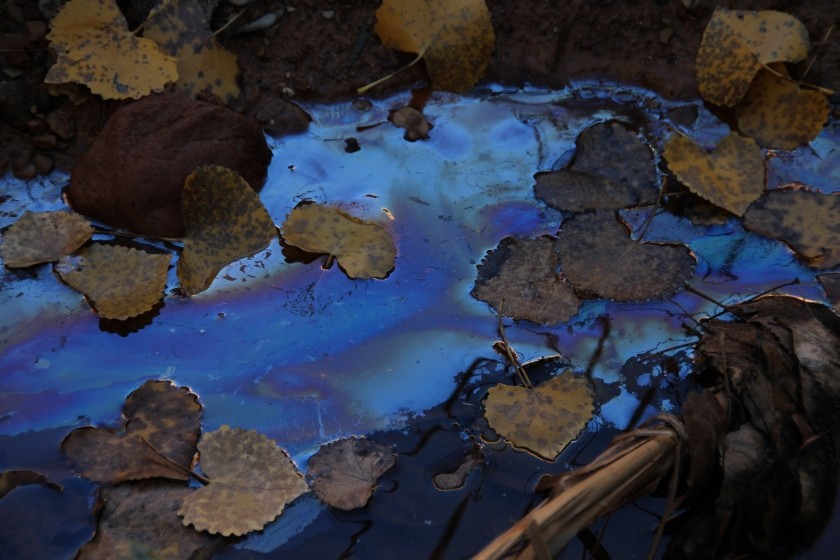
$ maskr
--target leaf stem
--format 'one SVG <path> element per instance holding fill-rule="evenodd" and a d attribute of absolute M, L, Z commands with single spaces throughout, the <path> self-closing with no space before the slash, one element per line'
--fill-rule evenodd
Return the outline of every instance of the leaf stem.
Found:
<path fill-rule="evenodd" d="M 519 361 L 519 360 L 515 353 L 512 349 L 506 337 L 505 331 L 502 319 L 502 314 L 500 309 L 498 316 L 498 329 L 501 339 L 502 337 L 501 351 L 502 351 L 512 367 L 513 367 L 523 386 L 528 389 L 533 389 L 533 384 Z M 502 301 L 501 308 L 503 305 L 504 301 Z"/>
<path fill-rule="evenodd" d="M 377 86 L 391 78 L 397 74 L 415 65 L 424 55 L 428 46 L 420 52 L 414 60 L 407 65 L 386 76 L 364 86 L 356 89 L 357 93 L 362 94 Z"/>
<path fill-rule="evenodd" d="M 206 485 L 210 483 L 209 479 L 189 469 L 167 457 L 158 450 L 145 438 L 141 436 L 140 439 L 153 453 L 162 459 L 168 464 Z"/>

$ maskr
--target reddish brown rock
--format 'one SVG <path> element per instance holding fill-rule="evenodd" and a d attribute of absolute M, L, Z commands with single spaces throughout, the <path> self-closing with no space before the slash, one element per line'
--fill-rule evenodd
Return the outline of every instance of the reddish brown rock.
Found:
<path fill-rule="evenodd" d="M 180 208 L 180 194 L 185 178 L 196 167 L 208 164 L 222 165 L 237 171 L 256 191 L 262 187 L 271 155 L 260 127 L 256 121 L 226 108 L 170 93 L 148 97 L 119 109 L 109 120 L 91 147 L 77 162 L 72 171 L 67 193 L 71 204 L 78 212 L 132 232 L 163 237 L 181 237 L 184 231 Z"/>

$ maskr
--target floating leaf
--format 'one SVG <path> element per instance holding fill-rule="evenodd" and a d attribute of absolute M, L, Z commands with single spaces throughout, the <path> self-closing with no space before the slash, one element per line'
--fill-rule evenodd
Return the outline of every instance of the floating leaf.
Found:
<path fill-rule="evenodd" d="M 454 471 L 438 473 L 433 478 L 433 483 L 436 489 L 443 491 L 453 491 L 462 488 L 467 478 L 471 472 L 484 462 L 484 454 L 477 448 L 473 448 L 464 456 L 462 461 Z"/>
<path fill-rule="evenodd" d="M 429 133 L 433 126 L 420 111 L 410 106 L 405 106 L 389 113 L 389 119 L 395 126 L 405 129 L 404 138 L 409 141 L 413 141 L 428 138 Z"/>
<path fill-rule="evenodd" d="M 636 134 L 616 122 L 594 124 L 584 130 L 577 139 L 574 163 L 571 168 L 536 175 L 535 195 L 550 205 L 561 210 L 575 212 L 593 209 L 615 209 L 631 207 L 654 202 L 658 192 L 656 171 L 651 150 Z"/>
<path fill-rule="evenodd" d="M 735 109 L 740 130 L 763 146 L 768 148 L 791 149 L 810 142 L 819 134 L 828 119 L 830 106 L 825 95 L 817 91 L 802 89 L 789 79 L 777 75 L 763 68 L 756 76 L 743 101 Z"/>
<path fill-rule="evenodd" d="M 198 445 L 201 469 L 210 479 L 210 483 L 185 497 L 178 511 L 185 525 L 194 525 L 197 530 L 230 535 L 242 535 L 251 531 L 259 530 L 282 513 L 286 505 L 307 491 L 308 487 L 286 452 L 279 448 L 275 442 L 256 432 L 230 428 L 224 425 L 216 431 L 204 434 Z"/>
<path fill-rule="evenodd" d="M 425 59 L 428 72 L 435 88 L 459 92 L 469 90 L 482 76 L 492 53 L 495 38 L 489 12 L 483 0 L 385 0 L 376 12 L 377 20 L 375 30 L 386 47 L 416 54 Z"/>
<path fill-rule="evenodd" d="M 153 90 L 160 90 L 168 83 L 175 81 L 178 77 L 176 63 L 174 59 L 162 53 L 154 41 L 138 37 L 128 30 L 127 23 L 114 0 L 70 0 L 60 10 L 51 23 L 51 30 L 47 36 L 58 55 L 58 61 L 49 70 L 44 80 L 46 84 L 79 83 L 88 86 L 91 91 L 107 99 L 138 98 L 147 95 Z"/>
<path fill-rule="evenodd" d="M 75 213 L 59 211 L 34 213 L 30 211 L 26 211 L 3 235 L 3 242 L 0 246 L 0 255 L 4 260 L 5 266 L 13 268 L 25 267 L 40 263 L 56 261 L 63 256 L 70 254 L 91 238 L 93 228 L 83 216 Z"/>
<path fill-rule="evenodd" d="M 751 203 L 760 197 L 764 190 L 764 167 L 760 147 L 751 139 L 742 137 L 734 133 L 729 133 L 716 147 L 712 152 L 708 152 L 683 135 L 675 134 L 670 137 L 665 146 L 664 155 L 671 170 L 691 191 L 714 204 L 741 217 Z"/>
<path fill-rule="evenodd" d="M 73 430 L 62 442 L 62 449 L 73 461 L 77 471 L 87 478 L 100 482 L 114 482 L 155 477 L 163 477 L 181 480 L 189 479 L 188 471 L 192 464 L 200 431 L 201 409 L 196 396 L 184 387 L 177 387 L 170 382 L 153 380 L 145 383 L 126 398 L 123 413 L 125 420 L 124 431 L 118 434 L 109 429 L 88 427 Z"/>
<path fill-rule="evenodd" d="M 157 42 L 167 54 L 177 59 L 178 79 L 174 86 L 194 98 L 200 93 L 208 93 L 225 102 L 230 102 L 239 96 L 239 88 L 236 81 L 238 69 L 236 56 L 222 47 L 212 33 L 208 22 L 198 0 L 166 0 L 151 12 L 144 25 L 144 36 Z"/>
<path fill-rule="evenodd" d="M 489 388 L 485 402 L 485 415 L 491 427 L 517 447 L 529 450 L 548 460 L 553 460 L 585 427 L 593 412 L 593 396 L 587 380 L 568 371 L 532 389 L 501 384 Z"/>
<path fill-rule="evenodd" d="M 536 323 L 551 325 L 566 321 L 576 313 L 580 302 L 569 284 L 558 271 L 559 261 L 553 238 L 546 237 L 525 240 L 505 238 L 496 249 L 489 252 L 478 268 L 478 277 L 471 293 L 474 297 L 489 304 L 505 316 L 532 321 Z"/>
<path fill-rule="evenodd" d="M 8 471 L 0 472 L 0 498 L 2 498 L 12 490 L 19 486 L 44 483 L 46 479 L 45 475 L 29 470 L 12 470 Z M 60 490 L 60 487 L 51 483 L 46 483 L 47 485 Z"/>
<path fill-rule="evenodd" d="M 703 98 L 718 105 L 733 106 L 744 97 L 755 75 L 763 66 L 775 62 L 797 62 L 806 58 L 810 45 L 807 31 L 802 23 L 792 16 L 778 11 L 736 11 L 717 8 L 709 22 L 702 38 L 696 61 L 698 87 Z"/>
<path fill-rule="evenodd" d="M 64 282 L 86 295 L 91 301 L 99 316 L 105 319 L 125 320 L 150 310 L 162 298 L 167 276 L 167 271 L 171 257 L 170 253 L 153 254 L 127 247 L 96 243 L 82 249 L 73 256 L 64 256 L 55 267 Z"/>
<path fill-rule="evenodd" d="M 598 211 L 597 213 L 580 215 L 563 222 L 556 246 L 560 262 L 567 277 L 578 294 L 627 302 L 662 298 L 678 290 L 691 275 L 695 261 L 689 249 L 683 245 L 641 243 L 631 240 L 627 229 L 612 212 Z"/>
<path fill-rule="evenodd" d="M 328 255 L 337 259 L 340 266 L 350 278 L 384 278 L 393 270 L 396 254 L 396 250 L 390 234 L 378 224 L 365 222 L 347 214 L 336 208 L 312 204 L 302 204 L 291 211 L 282 227 L 282 236 L 286 242 L 308 252 Z"/>
<path fill-rule="evenodd" d="M 187 295 L 194 295 L 207 289 L 221 269 L 232 262 L 260 251 L 265 248 L 276 234 L 276 229 L 270 216 L 260 200 L 258 195 L 238 173 L 221 166 L 203 166 L 197 168 L 186 178 L 181 197 L 181 207 L 185 226 L 184 249 L 177 266 L 177 274 L 183 292 Z"/>
<path fill-rule="evenodd" d="M 312 490 L 319 499 L 330 506 L 347 511 L 364 507 L 370 498 L 380 476 L 394 465 L 397 456 L 390 448 L 365 439 L 351 437 L 324 445 L 309 459 L 308 474 L 313 479 Z"/>
<path fill-rule="evenodd" d="M 840 232 L 837 227 L 837 217 L 840 213 L 840 196 L 811 191 L 800 188 L 782 188 L 769 191 L 751 206 L 744 217 L 744 224 L 747 229 L 768 237 L 782 241 L 799 254 L 809 266 L 825 269 L 840 265 Z"/>
<path fill-rule="evenodd" d="M 195 531 L 183 525 L 175 512 L 185 498 L 194 491 L 183 484 L 161 480 L 125 483 L 114 486 L 104 486 L 100 489 L 96 506 L 100 511 L 97 529 L 94 539 L 79 550 L 78 560 L 132 560 L 137 559 L 176 560 L 206 556 L 194 555 L 197 551 L 214 546 L 219 539 L 207 533 Z"/>

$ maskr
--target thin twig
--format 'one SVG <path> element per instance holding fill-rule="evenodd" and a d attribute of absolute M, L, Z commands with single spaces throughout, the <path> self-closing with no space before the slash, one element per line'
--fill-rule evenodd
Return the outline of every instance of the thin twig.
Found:
<path fill-rule="evenodd" d="M 203 476 L 183 466 L 164 455 L 149 442 L 145 438 L 141 436 L 140 439 L 149 449 L 168 464 L 174 467 L 178 470 L 194 478 L 200 482 L 206 485 L 210 483 L 210 480 Z"/>
<path fill-rule="evenodd" d="M 499 334 L 502 340 L 501 350 L 517 374 L 522 384 L 528 389 L 532 389 L 533 385 L 529 377 L 522 366 L 518 358 L 507 340 L 503 323 L 501 309 L 505 301 L 501 302 L 498 317 L 498 328 Z"/>

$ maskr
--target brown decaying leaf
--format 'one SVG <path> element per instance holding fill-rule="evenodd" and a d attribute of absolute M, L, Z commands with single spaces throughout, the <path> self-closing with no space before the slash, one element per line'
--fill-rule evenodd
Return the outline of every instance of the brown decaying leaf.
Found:
<path fill-rule="evenodd" d="M 443 491 L 453 491 L 461 489 L 471 471 L 476 468 L 484 462 L 484 456 L 476 447 L 468 453 L 454 471 L 438 473 L 433 478 L 433 483 L 436 489 Z"/>
<path fill-rule="evenodd" d="M 8 471 L 0 472 L 0 498 L 2 498 L 16 487 L 25 485 L 38 484 L 42 483 L 46 481 L 46 477 L 42 474 L 29 470 L 12 470 Z M 52 483 L 46 483 L 57 489 L 61 489 Z"/>
<path fill-rule="evenodd" d="M 377 22 L 374 29 L 386 47 L 417 54 L 425 59 L 428 72 L 434 88 L 458 92 L 471 89 L 483 74 L 492 52 L 495 37 L 489 13 L 484 0 L 385 0 L 376 12 Z"/>
<path fill-rule="evenodd" d="M 478 267 L 478 277 L 471 293 L 474 297 L 491 305 L 500 313 L 512 318 L 528 320 L 537 323 L 551 325 L 569 320 L 578 311 L 580 301 L 564 277 L 558 272 L 559 262 L 553 238 L 541 237 L 536 239 L 521 239 L 507 238 L 502 240 L 497 248 L 489 252 Z"/>
<path fill-rule="evenodd" d="M 336 258 L 340 266 L 350 278 L 385 278 L 393 270 L 396 253 L 396 249 L 390 234 L 380 225 L 363 221 L 347 214 L 336 208 L 314 204 L 303 204 L 293 209 L 282 226 L 281 231 L 284 240 L 288 243 L 308 252 L 329 255 Z"/>
<path fill-rule="evenodd" d="M 515 386 L 500 384 L 489 389 L 484 405 L 486 418 L 492 428 L 518 448 L 524 448 L 551 462 L 584 429 L 594 410 L 592 392 L 586 379 L 567 371 L 532 389 Z"/>
<path fill-rule="evenodd" d="M 138 559 L 179 560 L 205 556 L 193 556 L 197 552 L 218 544 L 219 538 L 184 526 L 175 512 L 184 498 L 193 493 L 192 489 L 180 483 L 161 480 L 147 481 L 100 487 L 95 508 L 100 512 L 97 530 L 93 540 L 81 548 L 77 556 L 78 560 L 134 560 Z"/>
<path fill-rule="evenodd" d="M 410 106 L 405 106 L 389 113 L 389 119 L 395 126 L 405 129 L 404 138 L 409 141 L 413 141 L 428 138 L 429 133 L 433 126 L 420 111 Z"/>
<path fill-rule="evenodd" d="M 782 241 L 788 245 L 801 256 L 806 264 L 815 268 L 827 269 L 840 265 L 840 232 L 837 227 L 837 217 L 840 213 L 840 196 L 812 191 L 797 187 L 787 187 L 769 191 L 749 208 L 744 217 L 744 224 L 747 229 L 768 237 Z"/>
<path fill-rule="evenodd" d="M 778 11 L 736 11 L 717 7 L 705 30 L 697 56 L 696 63 L 698 87 L 704 99 L 718 105 L 733 106 L 744 97 L 756 73 L 765 65 L 775 62 L 797 62 L 806 58 L 810 45 L 807 31 L 802 23 L 792 16 Z"/>
<path fill-rule="evenodd" d="M 25 267 L 45 262 L 51 262 L 70 254 L 91 238 L 93 229 L 89 222 L 82 216 L 76 213 L 60 211 L 34 213 L 27 210 L 2 236 L 3 241 L 0 245 L 0 255 L 4 260 L 5 267 L 14 268 Z"/>
<path fill-rule="evenodd" d="M 108 429 L 89 427 L 73 430 L 62 442 L 62 450 L 73 462 L 77 471 L 90 480 L 111 483 L 144 478 L 161 477 L 183 480 L 189 479 L 188 471 L 192 465 L 201 425 L 201 407 L 196 396 L 184 387 L 178 388 L 170 382 L 153 380 L 145 383 L 127 397 L 123 411 L 125 420 L 124 431 L 118 434 Z"/>
<path fill-rule="evenodd" d="M 739 130 L 766 148 L 792 149 L 810 142 L 819 134 L 829 117 L 830 106 L 825 95 L 817 91 L 803 89 L 789 79 L 776 75 L 768 70 L 763 69 L 758 72 L 742 102 L 735 107 Z M 779 69 L 784 72 L 784 66 Z"/>
<path fill-rule="evenodd" d="M 285 451 L 279 448 L 275 442 L 256 432 L 222 425 L 218 430 L 204 434 L 198 445 L 201 469 L 210 479 L 209 484 L 186 496 L 178 510 L 184 525 L 193 525 L 197 530 L 226 535 L 242 535 L 252 531 L 260 530 L 282 513 L 286 505 L 307 491 L 308 486 Z"/>
<path fill-rule="evenodd" d="M 612 212 L 602 210 L 595 213 L 580 215 L 564 221 L 556 245 L 557 250 L 564 272 L 577 293 L 582 296 L 611 299 L 624 302 L 660 299 L 680 289 L 692 273 L 695 261 L 689 249 L 684 245 L 641 243 L 631 240 L 628 230 Z"/>
<path fill-rule="evenodd" d="M 162 53 L 153 41 L 138 37 L 129 31 L 125 19 L 114 0 L 71 0 L 62 7 L 51 23 L 51 30 L 47 35 L 52 47 L 58 54 L 58 60 L 49 70 L 44 80 L 46 84 L 58 84 L 72 82 L 83 84 L 89 87 L 91 91 L 107 99 L 138 98 L 160 90 L 168 83 L 174 82 L 178 77 L 176 63 L 174 59 Z"/>
<path fill-rule="evenodd" d="M 380 476 L 395 464 L 396 455 L 390 448 L 362 438 L 351 437 L 322 445 L 316 453 L 310 458 L 307 471 L 312 480 L 312 490 L 319 499 L 330 506 L 347 511 L 364 507 L 370 498 Z"/>
<path fill-rule="evenodd" d="M 833 273 L 831 274 L 825 274 L 817 275 L 818 280 L 822 286 L 825 293 L 835 312 L 840 313 L 840 273 Z"/>
<path fill-rule="evenodd" d="M 104 319 L 124 320 L 141 314 L 149 310 L 162 299 L 171 255 L 167 253 L 154 254 L 128 247 L 96 243 L 80 250 L 72 256 L 64 256 L 54 267 L 64 282 L 88 297 L 99 316 Z"/>
<path fill-rule="evenodd" d="M 231 102 L 239 96 L 239 88 L 236 81 L 238 69 L 236 56 L 222 47 L 212 33 L 208 22 L 198 0 L 166 0 L 151 12 L 144 25 L 144 36 L 158 43 L 165 53 L 177 59 L 178 77 L 175 87 L 193 98 L 200 93 L 210 94 L 225 102 Z"/>
<path fill-rule="evenodd" d="M 177 275 L 183 292 L 187 295 L 194 295 L 207 289 L 222 268 L 239 259 L 253 254 L 265 248 L 276 234 L 274 223 L 256 193 L 238 173 L 221 166 L 203 166 L 195 169 L 187 178 L 181 196 L 181 207 L 185 226 L 184 249 L 177 265 Z"/>
<path fill-rule="evenodd" d="M 756 142 L 731 132 L 710 152 L 697 145 L 690 139 L 680 134 L 673 134 L 666 143 L 664 153 L 668 166 L 678 179 L 688 187 L 691 191 L 715 205 L 741 217 L 752 202 L 759 198 L 764 191 L 764 181 L 765 171 L 761 151 Z"/>

